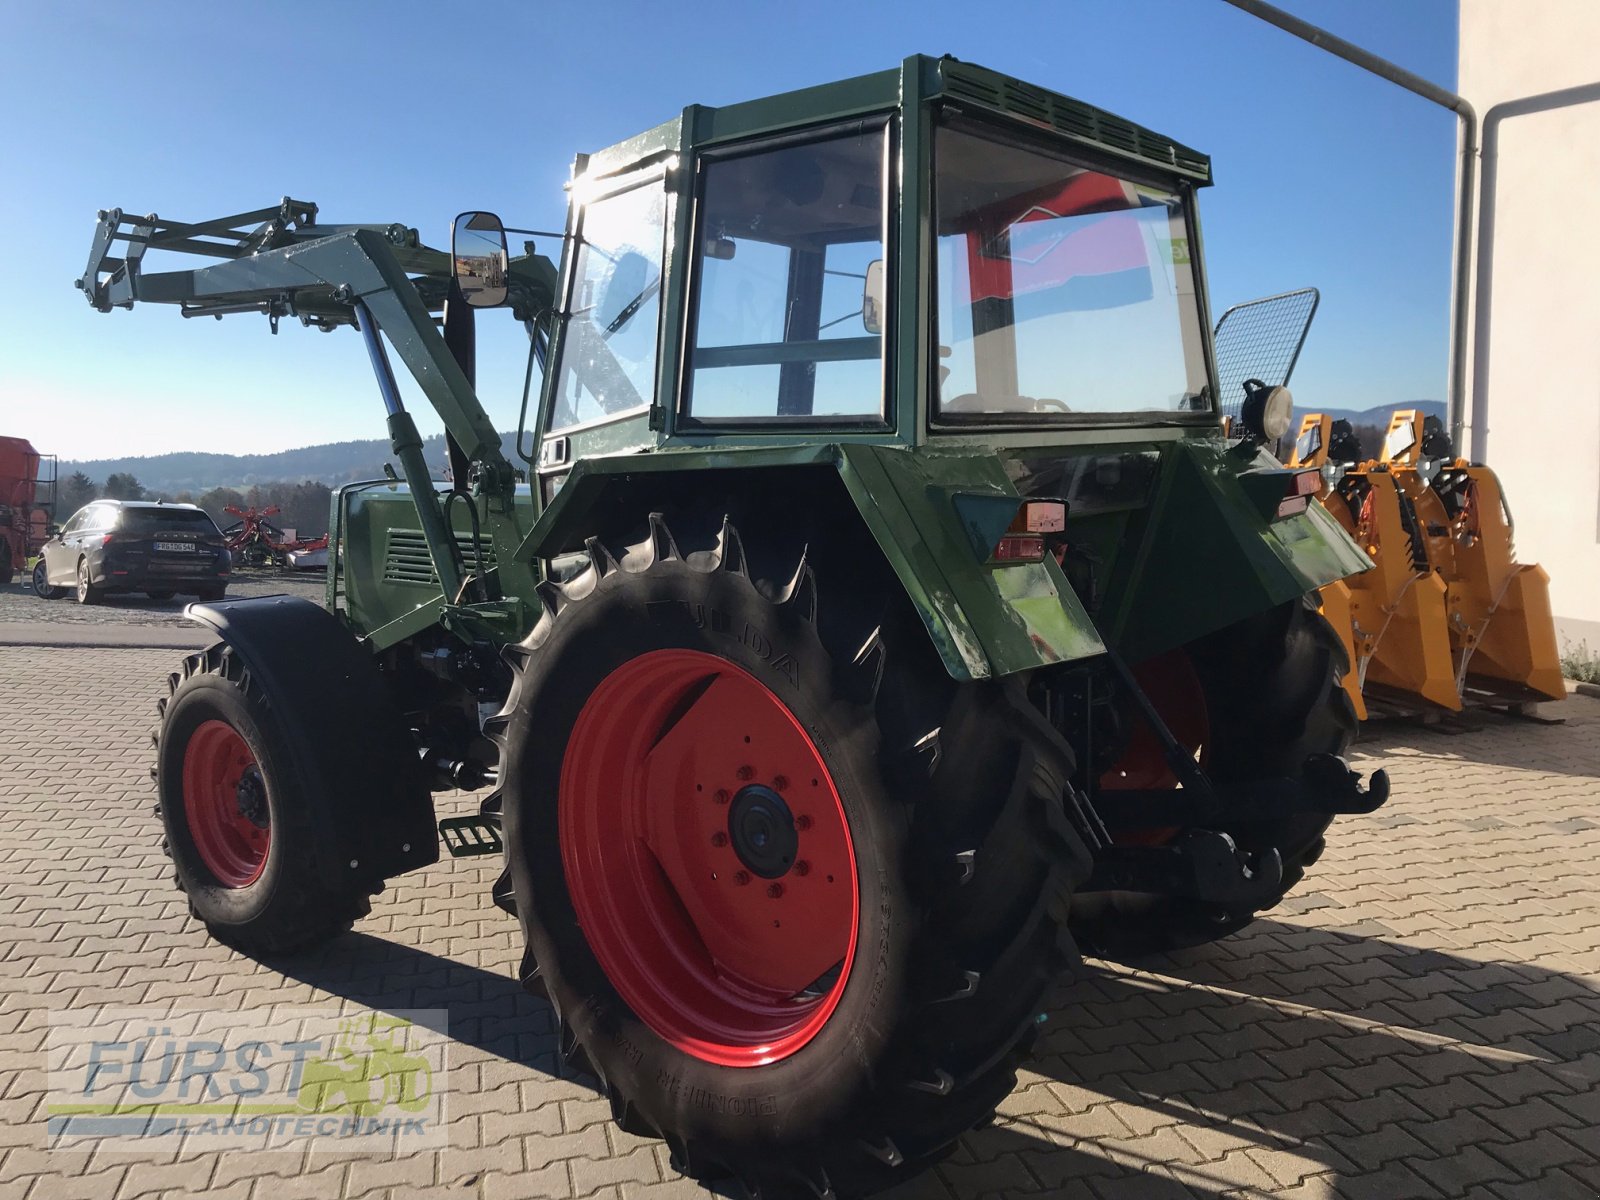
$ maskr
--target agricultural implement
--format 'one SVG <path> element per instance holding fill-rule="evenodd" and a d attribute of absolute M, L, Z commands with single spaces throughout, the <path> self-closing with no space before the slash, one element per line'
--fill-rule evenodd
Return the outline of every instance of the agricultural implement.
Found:
<path fill-rule="evenodd" d="M 0 436 L 0 586 L 11 583 L 16 574 L 48 539 L 57 504 L 57 464 L 55 456 L 40 454 L 26 439 Z"/>
<path fill-rule="evenodd" d="M 226 543 L 236 562 L 253 567 L 289 565 L 299 567 L 302 557 L 307 565 L 325 566 L 325 552 L 328 546 L 328 535 L 311 540 L 294 537 L 268 519 L 280 512 L 278 505 L 270 505 L 260 509 L 252 506 L 242 508 L 230 505 L 224 511 L 240 519 L 222 530 Z M 323 552 L 322 561 L 313 561 L 310 556 Z"/>
<path fill-rule="evenodd" d="M 1288 467 L 1320 472 L 1317 498 L 1374 562 L 1373 570 L 1322 586 L 1319 608 L 1340 637 L 1353 668 L 1343 680 L 1358 718 L 1366 720 L 1370 703 L 1391 712 L 1459 712 L 1468 704 L 1516 704 L 1565 698 L 1548 598 L 1548 577 L 1539 566 L 1515 563 L 1510 514 L 1493 471 L 1457 458 L 1439 420 L 1411 408 L 1393 411 L 1376 459 L 1364 454 L 1349 423 L 1320 413 L 1303 413 L 1295 436 L 1277 447 Z M 1288 385 L 1319 303 L 1317 290 L 1306 288 L 1235 305 L 1219 319 L 1214 336 L 1226 428 L 1239 413 L 1251 390 Z"/>
<path fill-rule="evenodd" d="M 327 607 L 278 598 L 192 606 L 219 639 L 173 674 L 161 710 L 156 773 L 166 844 L 194 913 L 216 937 L 253 953 L 299 950 L 345 930 L 389 879 L 455 852 L 503 856 L 493 901 L 517 917 L 526 942 L 519 977 L 554 1008 L 563 1056 L 592 1072 L 624 1130 L 665 1139 L 679 1168 L 697 1178 L 735 1177 L 760 1196 L 861 1194 L 906 1179 L 995 1112 L 1039 1028 L 1047 984 L 1081 952 L 1119 957 L 1221 938 L 1277 903 L 1319 857 L 1333 815 L 1372 811 L 1389 792 L 1382 771 L 1365 783 L 1340 758 L 1355 731 L 1343 645 L 1316 609 L 1315 590 L 1370 567 L 1366 555 L 1312 495 L 1317 473 L 1283 468 L 1265 450 L 1291 423 L 1284 389 L 1253 385 L 1224 440 L 1195 205 L 1211 169 L 1206 156 L 1093 107 L 956 60 L 912 57 L 897 69 L 747 104 L 697 108 L 576 164 L 559 266 L 488 213 L 462 213 L 444 253 L 404 225 L 324 225 L 306 201 L 196 223 L 102 212 L 82 287 L 97 310 L 165 302 L 192 316 L 246 313 L 359 332 L 372 362 L 400 472 L 335 494 Z M 473 388 L 475 310 L 505 307 L 529 334 L 532 425 L 510 461 Z M 445 423 L 450 480 L 432 479 L 390 365 L 392 349 Z M 436 823 L 432 791 L 482 787 L 481 811 Z"/>
<path fill-rule="evenodd" d="M 1322 499 L 1375 560 L 1374 571 L 1323 589 L 1325 612 L 1348 606 L 1358 680 L 1375 685 L 1389 707 L 1458 710 L 1469 704 L 1513 705 L 1566 698 L 1548 595 L 1548 576 L 1540 566 L 1515 562 L 1512 519 L 1494 472 L 1456 457 L 1439 420 L 1412 409 L 1393 411 L 1377 460 L 1363 461 L 1351 435 L 1322 414 L 1304 414 L 1290 466 L 1318 466 L 1327 481 Z"/>

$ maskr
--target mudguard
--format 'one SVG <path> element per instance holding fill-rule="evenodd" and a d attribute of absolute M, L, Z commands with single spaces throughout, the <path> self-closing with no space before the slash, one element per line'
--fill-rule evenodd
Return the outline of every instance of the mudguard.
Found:
<path fill-rule="evenodd" d="M 1141 528 L 1135 567 L 1122 575 L 1097 625 L 1055 561 L 988 567 L 973 547 L 1006 527 L 978 528 L 1003 508 L 995 500 L 1022 500 L 1000 456 L 963 447 L 947 451 L 858 443 L 782 447 L 698 448 L 580 460 L 514 556 L 523 562 L 580 548 L 595 513 L 637 481 L 668 472 L 692 478 L 714 470 L 802 470 L 823 467 L 836 471 L 865 525 L 915 605 L 950 675 L 961 680 L 988 678 L 1097 656 L 1106 650 L 1101 632 L 1135 659 L 1167 649 L 1279 604 L 1372 565 L 1340 527 L 1321 510 L 1276 521 L 1265 519 L 1237 477 L 1244 470 L 1264 471 L 1263 461 L 1238 456 L 1220 442 L 1170 443 L 1163 454 L 1160 486 Z"/>
<path fill-rule="evenodd" d="M 185 614 L 217 631 L 259 683 L 294 750 L 294 757 L 322 774 L 342 801 L 332 810 L 315 814 L 321 825 L 317 835 L 331 869 L 354 870 L 373 883 L 438 861 L 439 853 L 431 795 L 401 712 L 380 677 L 374 659 L 331 613 L 302 597 L 270 596 L 188 605 Z"/>

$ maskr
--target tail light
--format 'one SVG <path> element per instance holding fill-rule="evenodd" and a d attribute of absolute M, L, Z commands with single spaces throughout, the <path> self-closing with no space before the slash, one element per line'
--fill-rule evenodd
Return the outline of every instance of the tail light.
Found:
<path fill-rule="evenodd" d="M 1296 472 L 1291 479 L 1286 497 L 1278 503 L 1276 514 L 1278 519 L 1300 514 L 1307 510 L 1311 498 L 1320 487 L 1321 477 L 1320 471 L 1312 469 Z"/>
<path fill-rule="evenodd" d="M 994 546 L 988 558 L 989 565 L 1009 565 L 1041 562 L 1046 557 L 1047 535 L 1061 533 L 1065 530 L 1066 502 L 1055 500 L 1027 500 L 1020 505 L 1013 521 Z"/>
<path fill-rule="evenodd" d="M 115 533 L 107 533 L 103 535 L 102 542 L 102 547 L 106 546 L 112 543 L 116 536 Z"/>

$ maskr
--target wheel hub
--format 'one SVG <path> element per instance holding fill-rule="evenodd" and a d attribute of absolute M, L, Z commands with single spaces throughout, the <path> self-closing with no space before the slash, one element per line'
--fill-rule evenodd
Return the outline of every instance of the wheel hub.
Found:
<path fill-rule="evenodd" d="M 266 829 L 270 821 L 264 780 L 258 766 L 251 764 L 240 778 L 235 790 L 235 797 L 239 814 L 257 829 Z"/>
<path fill-rule="evenodd" d="M 788 873 L 796 859 L 799 841 L 794 818 L 787 804 L 777 792 L 765 786 L 753 784 L 741 789 L 733 798 L 728 817 L 730 843 L 742 864 L 756 875 L 768 879 L 778 879 Z"/>

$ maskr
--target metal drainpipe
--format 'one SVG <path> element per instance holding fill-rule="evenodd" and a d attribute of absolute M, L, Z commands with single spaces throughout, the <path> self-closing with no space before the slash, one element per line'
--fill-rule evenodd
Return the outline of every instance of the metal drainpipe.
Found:
<path fill-rule="evenodd" d="M 1457 205 L 1451 339 L 1451 360 L 1447 408 L 1452 440 L 1458 454 L 1467 455 L 1462 440 L 1466 409 L 1467 319 L 1471 283 L 1472 223 L 1476 176 L 1478 117 L 1468 100 L 1326 31 L 1260 0 L 1223 0 L 1229 4 L 1456 113 L 1462 123 Z M 1475 427 L 1474 440 L 1476 444 L 1483 434 Z"/>

